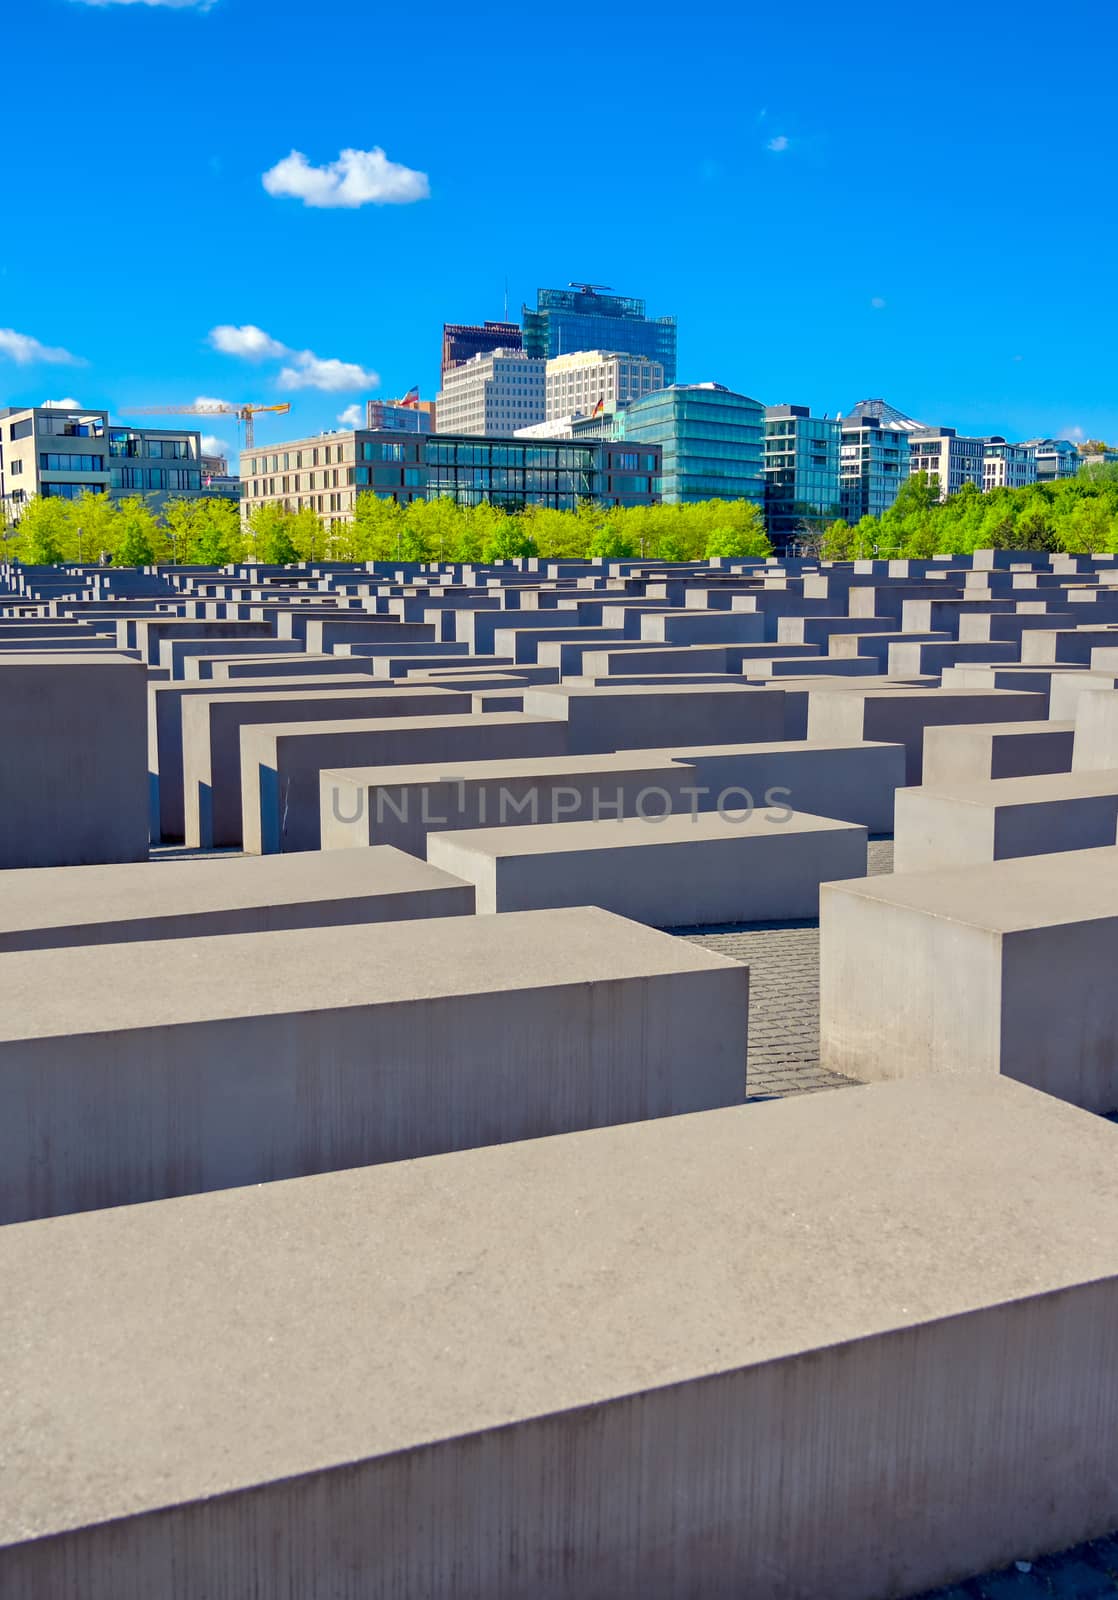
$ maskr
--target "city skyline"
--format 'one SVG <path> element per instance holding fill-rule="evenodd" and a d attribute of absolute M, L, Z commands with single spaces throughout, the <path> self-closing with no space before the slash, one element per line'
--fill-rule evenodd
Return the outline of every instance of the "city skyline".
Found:
<path fill-rule="evenodd" d="M 622 8 L 610 16 L 625 50 L 626 80 L 657 92 L 622 91 L 585 72 L 585 39 L 555 19 L 544 54 L 525 53 L 523 79 L 501 67 L 500 96 L 473 120 L 457 89 L 492 76 L 491 40 L 519 35 L 511 6 L 490 6 L 478 27 L 442 4 L 431 6 L 419 56 L 407 19 L 343 1 L 334 20 L 354 41 L 325 83 L 291 76 L 303 68 L 294 3 L 262 10 L 257 0 L 36 1 L 9 22 L 11 59 L 42 59 L 41 30 L 52 29 L 48 79 L 12 73 L 5 102 L 9 129 L 33 131 L 37 160 L 11 164 L 5 200 L 22 222 L 0 243 L 0 402 L 13 405 L 72 399 L 131 422 L 141 407 L 214 399 L 292 402 L 291 417 L 259 420 L 261 442 L 346 425 L 369 400 L 438 389 L 442 323 L 516 319 L 538 290 L 587 274 L 679 321 L 679 382 L 718 382 L 767 404 L 797 403 L 833 416 L 866 395 L 885 395 L 909 414 L 974 435 L 1118 438 L 1118 402 L 1110 385 L 1116 338 L 1106 299 L 1118 227 L 1103 191 L 1115 135 L 1106 114 L 1111 11 L 1093 3 L 1079 9 L 1066 73 L 1037 44 L 991 71 L 1021 27 L 1021 12 L 998 0 L 973 19 L 949 72 L 923 50 L 920 15 L 902 12 L 883 30 L 808 0 L 793 52 L 777 17 L 713 8 L 702 30 L 672 30 L 671 79 L 665 82 L 666 7 Z M 93 157 L 89 178 L 52 205 L 44 174 Z M 379 74 L 371 102 L 364 76 L 371 47 L 409 69 Z M 578 117 L 548 118 L 541 84 L 572 100 Z M 230 418 L 197 424 L 232 452 L 239 443 Z M 625 129 L 626 162 L 615 170 L 618 142 L 593 132 Z M 742 87 L 742 62 L 765 64 Z M 128 93 L 105 96 L 109 71 Z"/>

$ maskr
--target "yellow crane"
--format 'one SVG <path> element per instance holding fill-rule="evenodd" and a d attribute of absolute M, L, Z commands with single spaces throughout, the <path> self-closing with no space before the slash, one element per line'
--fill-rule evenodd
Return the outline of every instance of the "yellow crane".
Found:
<path fill-rule="evenodd" d="M 285 414 L 291 410 L 290 402 L 275 404 L 234 404 L 213 402 L 178 405 L 135 407 L 125 411 L 126 415 L 234 415 L 245 430 L 245 445 L 248 450 L 254 448 L 254 418 L 256 414 L 268 412 Z"/>

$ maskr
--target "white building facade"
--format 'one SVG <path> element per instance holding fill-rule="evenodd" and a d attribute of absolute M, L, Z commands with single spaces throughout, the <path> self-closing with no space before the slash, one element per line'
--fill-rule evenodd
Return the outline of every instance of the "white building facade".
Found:
<path fill-rule="evenodd" d="M 972 483 L 981 491 L 984 485 L 986 440 L 959 436 L 954 429 L 943 427 L 915 429 L 909 436 L 911 474 L 923 473 L 938 480 L 940 500 L 959 492 L 965 483 Z"/>
<path fill-rule="evenodd" d="M 1037 466 L 1035 454 L 1028 444 L 1009 442 L 999 436 L 992 436 L 985 442 L 983 489 L 989 491 L 998 488 L 1016 489 L 1026 487 L 1037 481 Z"/>
<path fill-rule="evenodd" d="M 546 363 L 546 421 L 580 415 L 590 415 L 600 403 L 605 411 L 615 410 L 665 387 L 664 365 L 660 362 L 644 356 L 599 350 L 574 352 L 548 359 Z"/>
<path fill-rule="evenodd" d="M 527 357 L 522 351 L 503 349 L 478 355 L 447 371 L 436 404 L 437 432 L 447 434 L 510 438 L 517 430 L 545 420 L 546 360 Z"/>

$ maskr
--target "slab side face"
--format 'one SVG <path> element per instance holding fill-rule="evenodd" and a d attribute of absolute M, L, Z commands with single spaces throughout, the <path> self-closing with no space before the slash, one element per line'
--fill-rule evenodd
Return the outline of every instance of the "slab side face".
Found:
<path fill-rule="evenodd" d="M 1118 1417 L 1118 1210 L 1111 1128 L 1015 1084 L 966 1081 L 909 1083 L 679 1119 L 11 1229 L 0 1235 L 0 1384 L 13 1401 L 0 1418 L 0 1577 L 15 1600 L 77 1592 L 96 1600 L 139 1592 L 177 1599 L 258 1587 L 320 1599 L 386 1593 L 528 1598 L 758 1594 L 776 1599 L 888 1600 L 1106 1531 L 1118 1513 L 1111 1448 Z M 1037 1461 L 1061 1462 L 1065 1488 L 1055 1496 Z"/>
<path fill-rule="evenodd" d="M 8 1222 L 220 1188 L 735 1103 L 744 1098 L 748 969 L 591 909 L 515 917 L 412 922 L 22 953 L 0 957 L 4 1015 L 0 1043 L 0 1221 Z"/>

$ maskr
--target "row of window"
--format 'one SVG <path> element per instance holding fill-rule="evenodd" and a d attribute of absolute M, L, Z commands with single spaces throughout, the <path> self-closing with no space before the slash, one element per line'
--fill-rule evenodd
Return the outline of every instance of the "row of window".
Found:
<path fill-rule="evenodd" d="M 199 469 L 179 468 L 144 468 L 112 467 L 110 471 L 111 484 L 113 488 L 143 491 L 179 491 L 198 490 L 201 486 L 201 474 Z"/>
<path fill-rule="evenodd" d="M 105 457 L 101 455 L 89 455 L 69 453 L 39 452 L 40 471 L 92 472 L 103 473 L 105 469 Z"/>
<path fill-rule="evenodd" d="M 304 450 L 288 451 L 251 458 L 250 469 L 252 476 L 313 467 L 322 465 L 341 464 L 344 458 L 342 443 L 334 445 L 315 446 Z"/>
<path fill-rule="evenodd" d="M 44 498 L 60 498 L 76 500 L 86 493 L 102 494 L 106 492 L 106 486 L 102 483 L 43 483 L 41 493 Z"/>

